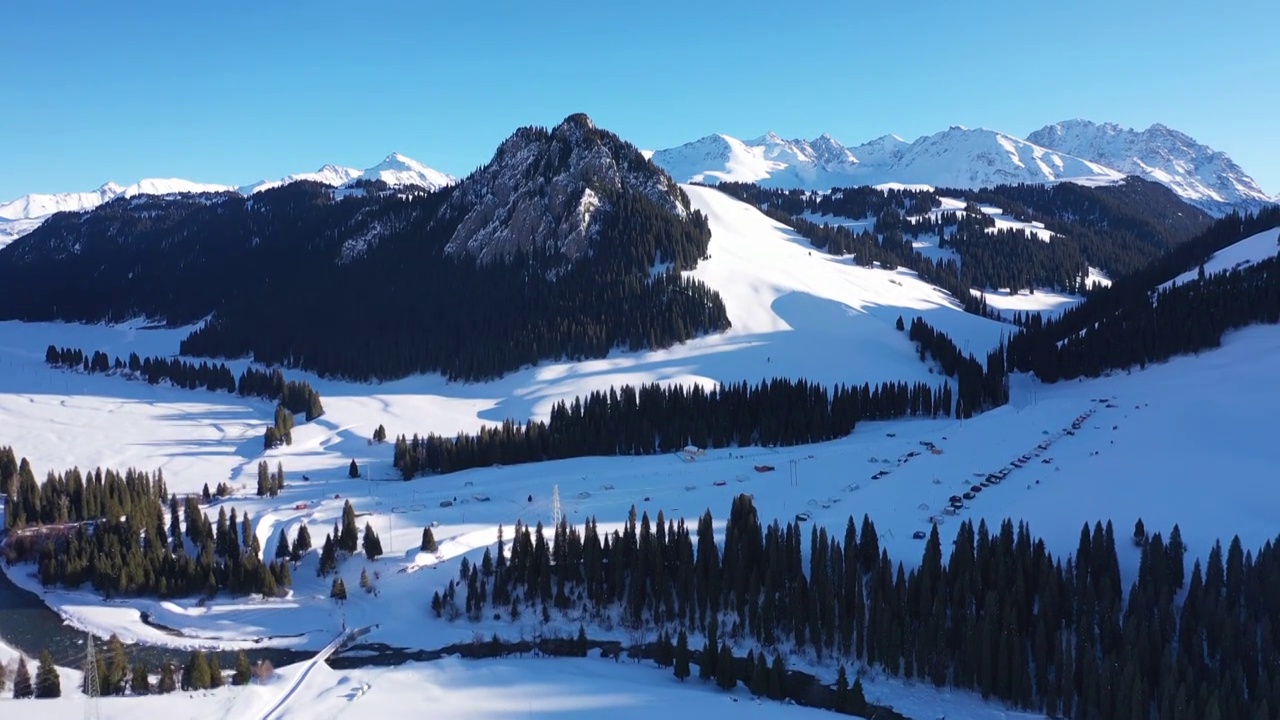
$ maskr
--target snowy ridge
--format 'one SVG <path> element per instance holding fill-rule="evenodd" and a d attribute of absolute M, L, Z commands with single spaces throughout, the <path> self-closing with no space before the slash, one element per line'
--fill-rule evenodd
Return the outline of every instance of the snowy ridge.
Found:
<path fill-rule="evenodd" d="M 1124 174 L 1099 164 L 1040 147 L 1002 132 L 958 126 L 909 143 L 892 134 L 849 149 L 825 133 L 812 141 L 785 140 L 773 133 L 746 142 L 726 135 L 712 135 L 692 143 L 654 153 L 652 160 L 680 181 L 710 184 L 721 181 L 752 182 L 773 188 L 826 190 L 838 186 L 878 185 L 921 185 L 975 188 L 1007 183 L 1032 183 L 1079 179 L 1105 183 L 1118 181 Z"/>
<path fill-rule="evenodd" d="M 680 181 L 711 184 L 719 181 L 754 182 L 771 188 L 821 190 L 842 186 L 894 184 L 920 184 L 971 189 L 1005 183 L 1035 183 L 1069 181 L 1086 185 L 1111 184 L 1128 175 L 1137 175 L 1165 185 L 1188 202 L 1218 216 L 1236 207 L 1252 211 L 1265 204 L 1280 202 L 1280 195 L 1269 197 L 1229 156 L 1200 144 L 1182 132 L 1157 124 L 1141 132 L 1114 125 L 1075 120 L 1045 127 L 1022 139 L 1010 134 L 987 129 L 958 126 L 909 142 L 891 134 L 848 148 L 826 134 L 811 141 L 783 139 L 773 132 L 746 142 L 727 135 L 712 135 L 678 147 L 655 151 L 651 159 Z"/>
<path fill-rule="evenodd" d="M 95 208 L 118 197 L 233 192 L 248 195 L 300 181 L 312 181 L 335 187 L 341 187 L 355 180 L 380 180 L 394 187 L 418 186 L 431 191 L 453 184 L 456 179 L 399 153 L 391 153 L 380 163 L 366 170 L 326 164 L 315 172 L 291 174 L 275 181 L 264 180 L 240 186 L 199 183 L 181 179 L 145 179 L 128 186 L 109 182 L 90 192 L 26 195 L 0 205 L 0 248 L 35 229 L 48 217 L 58 212 L 84 212 Z"/>
<path fill-rule="evenodd" d="M 1200 143 L 1183 133 L 1158 123 L 1142 131 L 1112 123 L 1097 123 L 1080 118 L 1046 126 L 1027 136 L 1030 142 L 1101 163 L 1127 174 L 1136 175 L 1166 185 L 1186 201 L 1211 213 L 1220 215 L 1233 208 L 1254 209 L 1277 200 L 1267 196 L 1253 179 L 1225 154 Z"/>

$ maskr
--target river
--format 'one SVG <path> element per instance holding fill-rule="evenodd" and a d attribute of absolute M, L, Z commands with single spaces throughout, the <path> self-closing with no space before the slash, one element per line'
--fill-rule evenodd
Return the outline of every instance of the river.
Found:
<path fill-rule="evenodd" d="M 31 658 L 36 658 L 42 650 L 48 649 L 58 665 L 74 668 L 82 668 L 86 647 L 86 633 L 70 626 L 35 594 L 16 585 L 5 572 L 0 571 L 0 640 Z M 165 647 L 133 644 L 126 647 L 131 663 L 141 660 L 154 670 L 165 660 L 186 660 L 189 651 Z M 252 663 L 264 658 L 277 667 L 311 658 L 312 652 L 275 648 L 255 648 L 246 651 Z M 234 668 L 236 652 L 220 651 L 210 655 L 217 655 L 222 669 Z M 106 650 L 106 639 L 96 638 L 95 648 L 100 654 Z"/>

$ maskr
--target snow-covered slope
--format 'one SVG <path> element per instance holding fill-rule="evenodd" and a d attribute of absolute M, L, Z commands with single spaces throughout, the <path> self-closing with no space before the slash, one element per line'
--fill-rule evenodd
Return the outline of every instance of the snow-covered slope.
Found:
<path fill-rule="evenodd" d="M 655 152 L 652 159 L 679 181 L 709 183 L 724 181 L 756 182 L 767 187 L 826 190 L 832 187 L 896 183 L 975 188 L 1005 183 L 1031 183 L 1078 179 L 1107 182 L 1118 180 L 1124 175 L 1103 165 L 1047 149 L 998 131 L 957 127 L 908 143 L 890 134 L 853 148 L 846 147 L 826 134 L 814 140 L 785 140 L 773 133 L 746 142 L 726 135 L 713 135 L 685 145 Z"/>
<path fill-rule="evenodd" d="M 353 168 L 326 164 L 315 172 L 291 174 L 279 180 L 273 181 L 266 180 L 240 187 L 238 192 L 247 195 L 299 181 L 312 181 L 336 187 L 341 186 L 361 176 L 363 171 Z"/>
<path fill-rule="evenodd" d="M 1253 179 L 1225 154 L 1200 143 L 1183 133 L 1158 123 L 1142 131 L 1112 123 L 1097 123 L 1080 118 L 1049 125 L 1030 134 L 1027 139 L 1035 144 L 1088 159 L 1128 174 L 1137 175 L 1166 185 L 1187 201 L 1211 213 L 1220 214 L 1232 208 L 1253 208 L 1276 201 L 1267 196 Z"/>
<path fill-rule="evenodd" d="M 399 153 L 391 153 L 380 163 L 358 175 L 360 179 L 373 180 L 380 180 L 394 187 L 405 186 L 419 186 L 431 191 L 453 184 L 457 179 L 440 172 Z"/>
<path fill-rule="evenodd" d="M 1243 268 L 1258 262 L 1280 255 L 1280 228 L 1274 228 L 1249 237 L 1214 253 L 1202 266 L 1206 276 Z M 1201 268 L 1197 267 L 1180 275 L 1173 280 L 1160 286 L 1160 290 L 1176 284 L 1181 284 L 1195 280 L 1199 275 Z"/>
<path fill-rule="evenodd" d="M 90 210 L 117 197 L 220 192 L 237 192 L 247 195 L 298 181 L 313 181 L 337 187 L 358 179 L 380 180 L 393 187 L 416 186 L 434 190 L 455 183 L 456 179 L 399 153 L 393 153 L 378 164 L 365 170 L 327 164 L 314 172 L 292 174 L 275 181 L 266 180 L 238 186 L 198 183 L 182 179 L 145 179 L 126 187 L 110 182 L 91 192 L 26 195 L 0 205 L 0 248 L 32 231 L 51 215 L 65 211 L 81 212 Z"/>

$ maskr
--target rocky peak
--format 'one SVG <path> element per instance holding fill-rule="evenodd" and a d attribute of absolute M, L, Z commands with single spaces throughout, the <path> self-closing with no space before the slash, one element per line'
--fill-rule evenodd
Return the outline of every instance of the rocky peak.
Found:
<path fill-rule="evenodd" d="M 598 128 L 586 115 L 578 112 L 551 129 L 523 127 L 501 144 L 490 162 L 460 182 L 441 218 L 458 223 L 445 252 L 456 255 L 470 255 L 481 263 L 508 258 L 518 252 L 534 254 L 556 253 L 571 261 L 588 251 L 599 230 L 601 214 L 608 212 L 612 201 L 628 193 L 639 193 L 679 218 L 688 216 L 687 200 L 674 181 L 645 158 L 638 149 L 609 132 Z"/>

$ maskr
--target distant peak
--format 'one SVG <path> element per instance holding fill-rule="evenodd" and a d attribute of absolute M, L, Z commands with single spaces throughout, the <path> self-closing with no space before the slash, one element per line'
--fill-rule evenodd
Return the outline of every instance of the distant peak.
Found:
<path fill-rule="evenodd" d="M 109 181 L 98 188 L 98 192 L 116 194 L 121 192 L 126 188 L 112 181 Z"/>

